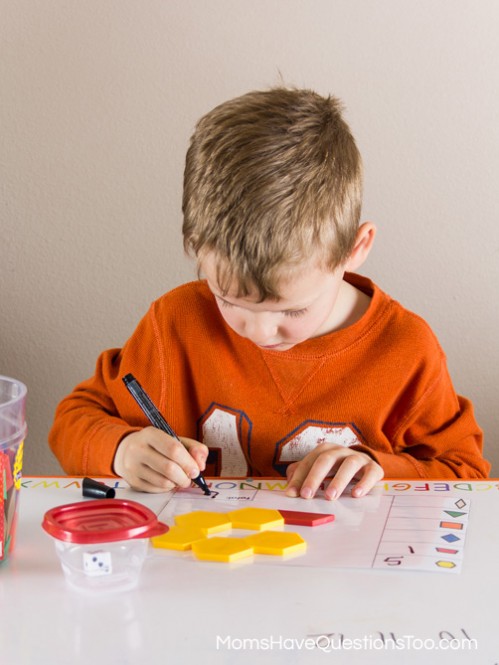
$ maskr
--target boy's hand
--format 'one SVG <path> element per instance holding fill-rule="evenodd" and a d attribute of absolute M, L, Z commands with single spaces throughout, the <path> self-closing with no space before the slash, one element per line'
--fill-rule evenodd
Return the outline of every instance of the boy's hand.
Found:
<path fill-rule="evenodd" d="M 132 488 L 136 490 L 156 493 L 168 491 L 177 486 L 186 488 L 190 486 L 192 479 L 197 477 L 205 468 L 208 453 L 208 449 L 205 445 L 191 439 L 183 438 L 182 443 L 155 427 L 147 427 L 141 430 L 131 433 L 121 441 L 116 451 L 114 461 L 114 472 L 128 482 Z"/>
<path fill-rule="evenodd" d="M 357 497 L 363 496 L 369 492 L 376 483 L 383 478 L 384 474 L 382 467 L 367 454 L 356 450 L 334 444 L 320 444 L 300 461 L 289 465 L 287 472 L 288 483 L 287 496 L 294 497 L 312 498 L 325 478 L 332 473 L 335 475 L 325 490 L 325 498 L 330 499 L 338 498 L 350 481 L 354 478 L 359 480 L 352 490 L 352 496 Z"/>

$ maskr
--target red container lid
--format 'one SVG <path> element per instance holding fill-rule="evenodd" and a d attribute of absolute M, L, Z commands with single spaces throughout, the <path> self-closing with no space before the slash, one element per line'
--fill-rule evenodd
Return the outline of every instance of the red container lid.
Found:
<path fill-rule="evenodd" d="M 136 538 L 149 538 L 153 536 L 160 535 L 168 531 L 168 526 L 158 521 L 156 515 L 149 508 L 134 501 L 114 499 L 103 499 L 84 502 L 80 502 L 58 506 L 46 512 L 42 524 L 43 529 L 52 536 L 62 541 L 80 544 L 93 544 L 126 540 Z"/>

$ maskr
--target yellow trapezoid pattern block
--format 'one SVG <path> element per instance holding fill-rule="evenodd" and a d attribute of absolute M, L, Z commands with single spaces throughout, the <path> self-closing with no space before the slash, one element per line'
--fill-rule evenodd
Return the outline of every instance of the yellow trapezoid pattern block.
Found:
<path fill-rule="evenodd" d="M 273 529 L 284 524 L 284 519 L 280 513 L 276 510 L 271 509 L 246 507 L 227 513 L 232 523 L 233 528 L 241 529 L 256 530 L 260 531 Z"/>

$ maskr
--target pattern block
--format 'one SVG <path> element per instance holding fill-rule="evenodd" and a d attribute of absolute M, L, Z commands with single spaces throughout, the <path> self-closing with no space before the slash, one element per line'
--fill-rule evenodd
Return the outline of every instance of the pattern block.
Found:
<path fill-rule="evenodd" d="M 197 542 L 193 544 L 192 549 L 194 556 L 199 559 L 207 561 L 230 562 L 253 556 L 254 551 L 253 547 L 243 538 L 217 537 L 212 537 Z"/>
<path fill-rule="evenodd" d="M 193 543 L 206 538 L 206 534 L 201 529 L 194 527 L 186 527 L 172 526 L 168 532 L 159 536 L 152 537 L 151 540 L 153 547 L 181 551 L 190 550 Z"/>
<path fill-rule="evenodd" d="M 333 522 L 335 518 L 334 514 L 327 514 L 287 510 L 278 510 L 284 519 L 285 524 L 290 525 L 296 525 L 313 527 L 328 523 Z"/>
<path fill-rule="evenodd" d="M 256 531 L 270 530 L 284 525 L 284 519 L 279 511 L 271 509 L 246 507 L 235 511 L 229 512 L 228 516 L 232 523 L 233 528 L 237 529 L 258 530 Z"/>
<path fill-rule="evenodd" d="M 298 524 L 311 526 L 334 520 L 334 515 L 305 513 L 298 511 L 280 511 L 272 509 L 247 507 L 226 513 L 207 511 L 193 511 L 175 516 L 175 525 L 165 534 L 151 538 L 153 547 L 183 551 L 190 550 L 197 559 L 208 561 L 230 562 L 260 554 L 281 556 L 305 552 L 307 547 L 306 541 L 298 534 L 273 529 L 283 527 L 286 522 L 285 514 L 290 521 L 295 520 Z M 257 531 L 254 535 L 243 537 L 220 537 L 212 535 L 234 528 Z"/>
<path fill-rule="evenodd" d="M 230 530 L 232 526 L 231 520 L 229 516 L 218 512 L 200 511 L 195 511 L 175 516 L 175 522 L 177 526 L 184 527 L 190 527 L 199 529 L 206 535 L 220 532 Z"/>
<path fill-rule="evenodd" d="M 244 540 L 254 547 L 255 554 L 280 555 L 293 554 L 306 551 L 307 544 L 299 534 L 290 532 L 283 532 L 266 531 L 247 537 Z"/>

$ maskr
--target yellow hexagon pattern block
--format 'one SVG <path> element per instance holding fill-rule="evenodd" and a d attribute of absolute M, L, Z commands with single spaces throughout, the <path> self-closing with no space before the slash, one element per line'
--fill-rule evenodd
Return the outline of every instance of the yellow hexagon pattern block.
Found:
<path fill-rule="evenodd" d="M 152 545 L 157 548 L 168 549 L 180 551 L 190 550 L 193 543 L 206 538 L 206 534 L 201 529 L 194 527 L 186 527 L 172 526 L 167 533 L 157 536 L 151 538 Z"/>
<path fill-rule="evenodd" d="M 291 532 L 281 532 L 265 531 L 245 538 L 244 540 L 254 548 L 255 554 L 283 555 L 290 554 L 294 554 L 306 551 L 307 544 L 299 534 Z"/>
<path fill-rule="evenodd" d="M 195 557 L 201 560 L 223 562 L 233 562 L 253 555 L 254 551 L 252 546 L 248 543 L 246 539 L 241 538 L 219 537 L 211 537 L 197 542 L 192 545 L 192 550 Z"/>
<path fill-rule="evenodd" d="M 284 519 L 280 513 L 276 510 L 271 509 L 246 507 L 235 511 L 229 512 L 228 516 L 232 523 L 233 528 L 263 531 L 273 529 L 284 524 Z"/>
<path fill-rule="evenodd" d="M 195 511 L 175 516 L 175 522 L 178 527 L 187 527 L 200 529 L 206 535 L 220 532 L 230 530 L 232 526 L 230 518 L 228 515 L 222 513 L 206 511 Z"/>

